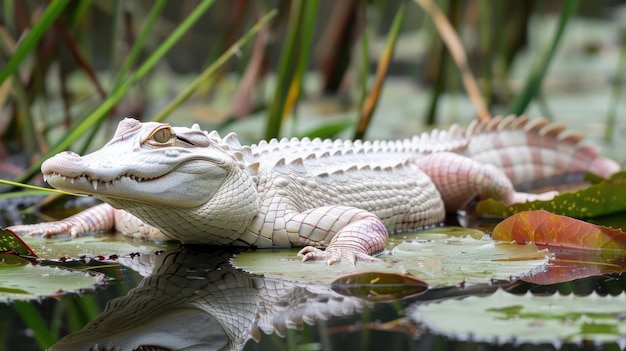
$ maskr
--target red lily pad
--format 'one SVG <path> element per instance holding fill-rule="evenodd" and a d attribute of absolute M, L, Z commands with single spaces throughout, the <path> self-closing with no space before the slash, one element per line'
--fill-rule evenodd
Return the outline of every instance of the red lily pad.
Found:
<path fill-rule="evenodd" d="M 25 264 L 38 257 L 34 251 L 16 234 L 9 230 L 0 228 L 0 261 L 4 261 L 8 264 Z"/>

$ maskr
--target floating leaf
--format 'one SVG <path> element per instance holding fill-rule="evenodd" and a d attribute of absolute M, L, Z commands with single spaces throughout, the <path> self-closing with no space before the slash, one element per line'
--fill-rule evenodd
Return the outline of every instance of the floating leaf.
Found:
<path fill-rule="evenodd" d="M 115 255 L 124 255 L 134 253 L 151 253 L 157 251 L 168 250 L 179 244 L 168 242 L 158 243 L 150 241 L 129 238 L 122 235 L 100 234 L 72 238 L 68 236 L 56 238 L 45 238 L 38 236 L 26 236 L 22 239 L 36 250 L 42 258 L 50 259 L 86 257 L 95 257 Z"/>
<path fill-rule="evenodd" d="M 41 261 L 27 242 L 36 248 L 40 255 L 44 257 L 57 260 L 66 257 L 76 258 L 81 256 L 109 258 L 113 255 L 120 254 L 152 252 L 165 249 L 170 244 L 156 244 L 144 241 L 125 239 L 121 236 L 101 235 L 88 236 L 77 238 L 70 237 L 49 239 L 27 235 L 24 240 L 9 230 L 0 230 L 0 249 L 5 253 L 0 253 L 0 302 L 37 299 L 44 297 L 54 297 L 67 292 L 82 291 L 102 282 L 103 275 L 86 273 L 82 271 L 50 266 L 66 264 L 58 261 Z M 29 264 L 34 260 L 39 264 Z"/>
<path fill-rule="evenodd" d="M 515 295 L 499 290 L 487 297 L 472 296 L 461 300 L 447 300 L 442 302 L 419 306 L 408 314 L 410 318 L 422 324 L 435 333 L 460 340 L 470 340 L 474 342 L 493 342 L 502 343 L 511 342 L 515 344 L 532 343 L 554 343 L 557 350 L 562 343 L 578 343 L 586 340 L 594 343 L 611 342 L 625 342 L 626 328 L 626 294 L 602 297 L 594 293 L 588 296 L 569 295 L 565 296 L 556 294 L 551 296 Z"/>
<path fill-rule="evenodd" d="M 90 288 L 102 282 L 104 276 L 48 266 L 28 264 L 19 266 L 9 265 L 4 262 L 0 262 L 0 302 L 6 302 L 14 300 L 25 300 L 38 299 L 42 297 L 54 297 L 67 292 L 75 292 Z"/>
<path fill-rule="evenodd" d="M 24 264 L 28 262 L 27 257 L 36 258 L 37 256 L 33 250 L 17 235 L 10 230 L 0 228 L 0 261 L 4 261 L 9 264 Z"/>
<path fill-rule="evenodd" d="M 518 212 L 543 209 L 558 214 L 579 218 L 591 218 L 618 212 L 626 211 L 626 172 L 621 172 L 612 176 L 610 180 L 600 182 L 574 192 L 569 192 L 563 193 L 548 201 L 536 201 L 517 204 L 508 206 L 498 201 L 491 199 L 480 201 L 477 205 L 477 213 L 481 216 L 490 215 L 503 217 L 507 217 Z M 588 176 L 587 179 L 598 181 L 597 177 Z"/>
<path fill-rule="evenodd" d="M 231 262 L 237 267 L 266 277 L 324 284 L 328 284 L 335 280 L 338 275 L 362 272 L 380 272 L 396 274 L 409 274 L 422 280 L 432 287 L 453 286 L 465 283 L 483 283 L 495 280 L 508 280 L 515 277 L 527 276 L 541 269 L 548 261 L 548 252 L 531 245 L 521 246 L 507 242 L 496 243 L 490 240 L 482 239 L 483 233 L 479 232 L 481 239 L 471 237 L 466 234 L 477 235 L 476 231 L 465 231 L 466 235 L 462 235 L 463 229 L 450 230 L 446 228 L 438 228 L 434 230 L 399 236 L 393 239 L 415 238 L 415 240 L 405 241 L 393 248 L 392 255 L 379 256 L 384 262 L 359 262 L 354 266 L 346 262 L 327 266 L 325 261 L 312 261 L 302 262 L 296 254 L 298 250 L 260 250 L 247 252 L 237 255 Z"/>
<path fill-rule="evenodd" d="M 497 225 L 494 229 L 492 237 L 494 240 L 513 241 L 522 244 L 532 242 L 542 247 L 548 247 L 552 255 L 549 264 L 541 271 L 530 277 L 523 277 L 527 281 L 539 284 L 551 284 L 598 275 L 624 271 L 626 267 L 623 257 L 626 252 L 626 236 L 622 231 L 595 225 L 579 220 L 539 210 L 519 213 L 508 218 Z"/>
<path fill-rule="evenodd" d="M 420 280 L 409 275 L 378 272 L 365 272 L 346 275 L 338 278 L 331 283 L 331 289 L 340 294 L 346 296 L 352 296 L 375 302 L 396 301 L 404 298 L 417 296 L 425 292 L 428 288 L 428 284 Z"/>
<path fill-rule="evenodd" d="M 363 139 L 379 101 L 390 64 L 392 60 L 395 49 L 405 16 L 406 9 L 404 3 L 401 3 L 395 15 L 390 29 L 385 47 L 382 52 L 378 62 L 375 80 L 373 85 L 369 92 L 362 102 L 359 113 L 359 119 L 357 123 L 355 132 L 354 139 Z"/>
<path fill-rule="evenodd" d="M 504 242 L 494 242 L 490 240 L 478 240 L 470 238 L 462 238 L 460 239 L 447 239 L 443 241 L 418 241 L 404 242 L 393 249 L 393 258 L 400 260 L 409 273 L 423 280 L 433 287 L 449 286 L 464 283 L 483 283 L 495 280 L 509 280 L 529 276 L 542 269 L 548 261 L 549 256 L 547 250 L 540 250 L 533 244 L 521 246 Z"/>
<path fill-rule="evenodd" d="M 599 226 L 569 217 L 554 214 L 547 211 L 539 210 L 518 213 L 502 221 L 493 229 L 492 240 L 515 241 L 519 244 L 526 244 L 532 242 L 538 245 L 550 247 L 588 249 L 619 250 L 626 250 L 626 235 L 620 230 Z"/>

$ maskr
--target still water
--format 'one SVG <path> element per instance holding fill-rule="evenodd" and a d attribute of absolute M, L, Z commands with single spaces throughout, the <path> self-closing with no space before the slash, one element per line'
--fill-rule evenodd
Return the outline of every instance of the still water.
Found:
<path fill-rule="evenodd" d="M 57 297 L 28 302 L 0 303 L 0 350 L 322 350 L 619 350 L 618 343 L 549 343 L 533 344 L 489 341 L 473 342 L 471 337 L 458 338 L 434 334 L 410 317 L 418 306 L 464 296 L 488 296 L 499 288 L 515 294 L 523 294 L 529 291 L 540 296 L 558 293 L 587 296 L 592 293 L 603 295 L 620 295 L 626 290 L 626 278 L 616 273 L 599 275 L 558 284 L 540 285 L 512 280 L 429 289 L 425 293 L 385 302 L 373 302 L 360 296 L 351 296 L 335 290 L 331 286 L 269 278 L 247 273 L 232 267 L 230 260 L 236 252 L 229 249 L 167 246 L 161 251 L 132 257 L 126 256 L 110 261 L 66 262 L 71 267 L 82 266 L 105 276 L 105 284 L 77 293 L 59 293 Z M 450 314 L 450 321 L 460 317 Z"/>
<path fill-rule="evenodd" d="M 50 350 L 90 350 L 97 344 L 96 350 L 211 350 L 232 349 L 255 350 L 512 350 L 554 350 L 554 345 L 522 345 L 461 342 L 445 337 L 431 334 L 405 317 L 405 312 L 422 303 L 437 301 L 456 296 L 483 295 L 493 292 L 497 284 L 477 286 L 432 289 L 416 297 L 384 303 L 373 303 L 356 297 L 340 295 L 327 286 L 291 282 L 252 275 L 233 268 L 228 261 L 233 251 L 216 248 L 176 250 L 119 259 L 120 266 L 105 267 L 101 262 L 93 266 L 109 277 L 108 283 L 84 294 L 68 294 L 56 299 L 45 299 L 40 302 L 1 304 L 3 344 L 6 350 L 40 350 L 45 339 L 57 334 L 60 338 Z M 551 294 L 555 292 L 587 294 L 593 291 L 603 294 L 616 294 L 626 290 L 626 279 L 618 275 L 605 275 L 566 283 L 544 286 L 515 282 L 500 285 L 512 292 L 521 293 L 529 290 L 536 294 Z M 615 350 L 617 345 L 565 345 L 563 350 L 596 349 Z M 25 317 L 44 321 L 46 330 L 32 330 L 36 322 L 25 322 Z"/>

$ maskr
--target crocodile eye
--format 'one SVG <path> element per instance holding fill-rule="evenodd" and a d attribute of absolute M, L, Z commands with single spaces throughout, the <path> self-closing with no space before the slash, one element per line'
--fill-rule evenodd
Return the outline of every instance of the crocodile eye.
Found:
<path fill-rule="evenodd" d="M 144 139 L 144 143 L 147 143 L 156 146 L 166 146 L 175 144 L 175 134 L 169 125 L 164 125 L 159 127 L 152 131 L 148 137 Z"/>
<path fill-rule="evenodd" d="M 171 131 L 168 126 L 165 128 L 160 128 L 153 132 L 152 137 L 153 140 L 159 143 L 164 143 L 168 141 L 171 137 L 172 135 Z"/>

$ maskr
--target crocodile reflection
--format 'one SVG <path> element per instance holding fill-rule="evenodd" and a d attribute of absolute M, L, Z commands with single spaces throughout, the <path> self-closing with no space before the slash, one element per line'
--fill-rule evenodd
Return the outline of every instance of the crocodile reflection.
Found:
<path fill-rule="evenodd" d="M 335 294 L 328 286 L 311 285 L 264 278 L 243 272 L 232 267 L 228 261 L 232 252 L 204 252 L 180 249 L 155 255 L 143 255 L 130 261 L 130 265 L 148 275 L 125 296 L 114 299 L 108 302 L 103 313 L 90 322 L 80 331 L 62 338 L 49 350 L 137 350 L 141 349 L 160 350 L 196 349 L 209 350 L 240 350 L 250 338 L 260 339 L 259 329 L 267 334 L 274 333 L 283 336 L 287 328 L 336 316 L 350 314 L 360 311 L 367 302 Z"/>

